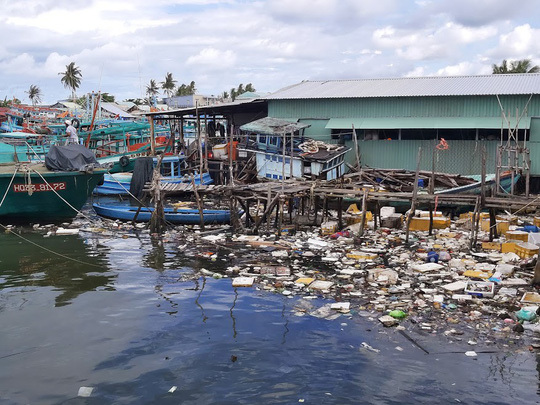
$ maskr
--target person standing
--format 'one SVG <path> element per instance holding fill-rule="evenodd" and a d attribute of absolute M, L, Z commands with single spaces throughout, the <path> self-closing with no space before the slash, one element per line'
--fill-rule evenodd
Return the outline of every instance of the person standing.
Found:
<path fill-rule="evenodd" d="M 77 134 L 77 129 L 73 126 L 71 121 L 66 119 L 65 123 L 66 127 L 66 133 L 65 137 L 67 137 L 66 142 L 65 140 L 65 145 L 72 144 L 78 144 L 79 142 L 79 138 Z"/>

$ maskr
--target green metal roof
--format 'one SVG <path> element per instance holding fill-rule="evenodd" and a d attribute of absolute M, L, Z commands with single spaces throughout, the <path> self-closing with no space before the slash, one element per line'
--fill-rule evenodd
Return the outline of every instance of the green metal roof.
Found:
<path fill-rule="evenodd" d="M 351 129 L 354 124 L 354 129 L 418 129 L 422 128 L 437 129 L 483 128 L 485 129 L 516 128 L 517 119 L 514 117 L 510 119 L 510 125 L 503 121 L 502 117 L 382 117 L 380 118 L 331 118 L 326 125 L 326 129 Z M 531 117 L 522 117 L 519 122 L 519 129 L 530 129 Z"/>

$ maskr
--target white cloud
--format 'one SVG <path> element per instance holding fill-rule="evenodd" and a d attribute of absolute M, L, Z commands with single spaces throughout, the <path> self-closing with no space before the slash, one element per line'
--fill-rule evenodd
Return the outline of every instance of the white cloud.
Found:
<path fill-rule="evenodd" d="M 467 14 L 477 9 L 476 3 L 462 0 L 255 0 L 25 0 L 0 3 L 3 40 L 0 46 L 0 99 L 9 91 L 26 90 L 30 84 L 41 84 L 46 102 L 53 102 L 67 94 L 60 83 L 58 73 L 73 61 L 82 69 L 83 77 L 80 92 L 100 90 L 116 95 L 118 99 L 140 96 L 140 83 L 147 84 L 151 78 L 161 82 L 167 72 L 172 72 L 180 84 L 194 80 L 201 93 L 216 94 L 239 84 L 251 82 L 259 91 L 271 91 L 303 79 L 324 78 L 392 77 L 410 75 L 479 74 L 504 59 L 532 57 L 540 54 L 539 23 L 520 20 L 525 15 L 516 4 L 492 7 L 474 21 L 467 21 Z M 530 0 L 523 0 L 524 8 L 530 15 Z M 488 0 L 478 0 L 485 6 Z"/>

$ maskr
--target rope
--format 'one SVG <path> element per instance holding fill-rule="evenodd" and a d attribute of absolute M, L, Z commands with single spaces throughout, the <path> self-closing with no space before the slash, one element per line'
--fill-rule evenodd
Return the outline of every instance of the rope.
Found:
<path fill-rule="evenodd" d="M 72 209 L 76 212 L 81 215 L 92 223 L 93 223 L 93 220 L 85 214 L 74 207 L 66 200 L 52 187 L 50 185 L 44 177 L 37 170 L 33 169 L 34 172 L 40 176 L 40 177 L 51 190 L 52 191 L 64 202 Z M 30 174 L 30 170 L 28 173 Z"/>
<path fill-rule="evenodd" d="M 309 140 L 309 141 L 304 142 L 302 143 L 298 146 L 301 151 L 308 153 L 317 153 L 320 149 L 324 148 L 328 151 L 335 150 L 339 149 L 341 147 L 338 145 L 328 144 L 322 141 Z"/>
<path fill-rule="evenodd" d="M 68 260 L 74 262 L 90 266 L 99 268 L 103 268 L 103 266 L 94 264 L 92 263 L 86 262 L 76 259 L 70 257 L 54 251 L 38 244 L 26 238 L 19 234 L 14 232 L 9 228 L 0 223 L 0 226 L 6 231 L 35 246 L 50 253 Z"/>
<path fill-rule="evenodd" d="M 18 170 L 18 167 L 16 167 L 12 177 L 8 186 L 0 203 L 0 207 L 2 206 L 9 191 L 14 180 L 16 174 Z"/>

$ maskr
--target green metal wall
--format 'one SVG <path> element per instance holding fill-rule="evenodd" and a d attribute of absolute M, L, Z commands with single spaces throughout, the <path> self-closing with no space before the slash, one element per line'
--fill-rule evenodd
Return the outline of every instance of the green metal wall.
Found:
<path fill-rule="evenodd" d="M 268 115 L 272 117 L 293 119 L 312 124 L 306 131 L 306 135 L 334 143 L 330 138 L 330 131 L 322 126 L 324 119 L 336 118 L 373 117 L 501 117 L 501 109 L 495 96 L 466 97 L 407 97 L 359 99 L 274 100 L 268 101 Z M 376 140 L 374 141 L 358 141 L 362 165 L 381 168 L 397 168 L 415 170 L 418 147 L 423 147 L 421 170 L 432 170 L 434 141 L 410 140 Z M 435 153 L 435 171 L 468 175 L 477 175 L 481 173 L 481 159 L 482 147 L 485 146 L 487 154 L 486 167 L 487 173 L 494 173 L 497 145 L 498 141 L 472 141 L 455 140 L 449 141 L 450 149 Z M 521 113 L 527 104 L 526 117 L 540 117 L 540 97 L 534 96 L 528 104 L 529 96 L 500 96 L 501 104 L 508 114 L 516 116 L 517 112 Z M 540 176 L 540 118 L 531 120 L 529 148 L 531 152 L 531 174 Z M 354 163 L 354 151 L 346 156 L 349 163 Z M 354 148 L 353 142 L 347 142 L 347 146 Z"/>
<path fill-rule="evenodd" d="M 377 168 L 415 170 L 419 147 L 422 147 L 420 170 L 432 170 L 433 161 L 435 161 L 435 171 L 440 172 L 467 175 L 476 175 L 481 173 L 482 149 L 486 147 L 486 173 L 495 173 L 495 162 L 497 146 L 497 141 L 449 141 L 449 149 L 443 150 L 436 149 L 434 141 L 411 140 L 405 141 L 393 140 L 389 141 L 383 140 L 369 141 L 359 141 L 360 160 L 362 165 Z M 349 146 L 354 147 L 349 142 Z"/>

